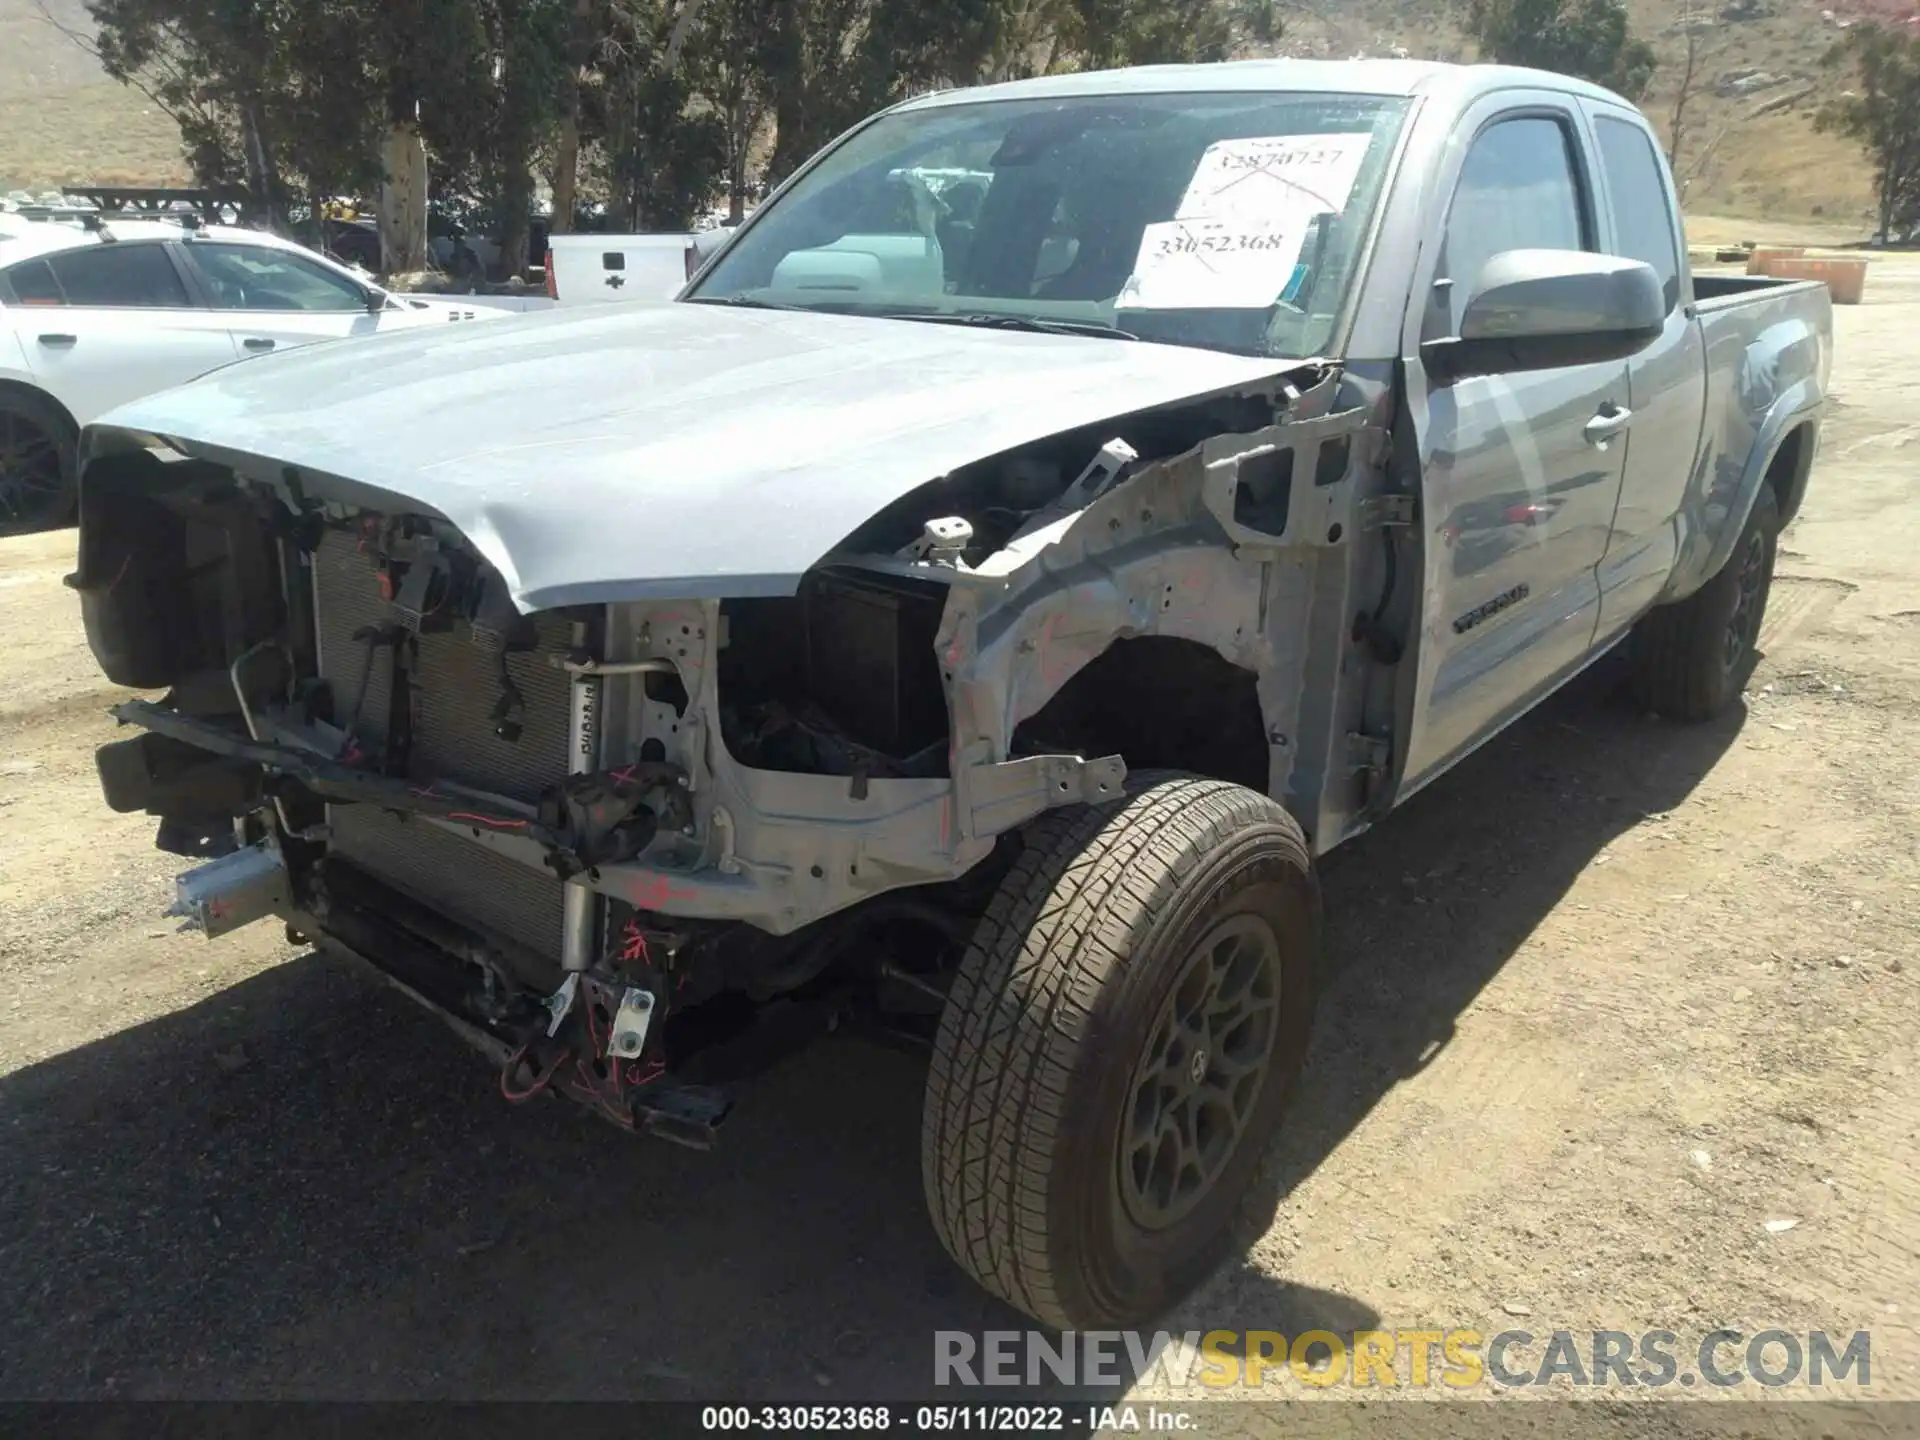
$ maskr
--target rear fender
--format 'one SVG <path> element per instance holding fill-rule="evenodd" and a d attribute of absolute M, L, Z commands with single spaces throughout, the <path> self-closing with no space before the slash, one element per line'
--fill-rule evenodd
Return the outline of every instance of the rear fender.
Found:
<path fill-rule="evenodd" d="M 1784 389 L 1768 407 L 1742 465 L 1736 472 L 1729 464 L 1709 465 L 1682 509 L 1680 555 L 1668 584 L 1656 603 L 1671 603 L 1694 593 L 1725 565 L 1748 521 L 1759 494 L 1789 437 L 1804 426 L 1809 432 L 1799 446 L 1794 473 L 1780 498 L 1783 522 L 1798 509 L 1816 446 L 1823 392 L 1816 377 L 1807 375 Z M 1731 477 L 1726 482 L 1716 482 L 1714 472 Z"/>

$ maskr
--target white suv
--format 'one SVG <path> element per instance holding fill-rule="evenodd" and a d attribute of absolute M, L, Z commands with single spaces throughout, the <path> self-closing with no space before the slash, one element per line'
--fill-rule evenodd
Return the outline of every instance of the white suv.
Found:
<path fill-rule="evenodd" d="M 451 321 L 505 316 L 507 311 L 444 300 L 388 294 L 353 272 L 311 251 L 259 231 L 151 220 L 107 221 L 87 226 L 49 222 L 19 223 L 0 229 L 0 535 L 62 522 L 73 512 L 76 480 L 75 444 L 80 427 L 120 403 L 182 383 L 236 360 L 313 343 Z"/>

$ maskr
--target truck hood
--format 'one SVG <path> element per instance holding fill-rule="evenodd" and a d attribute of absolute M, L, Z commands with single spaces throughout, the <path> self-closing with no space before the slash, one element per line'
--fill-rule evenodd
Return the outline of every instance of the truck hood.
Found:
<path fill-rule="evenodd" d="M 95 425 L 163 438 L 181 450 L 240 465 L 258 459 L 299 468 L 307 492 L 444 516 L 501 572 L 522 610 L 630 599 L 789 595 L 807 570 L 885 505 L 955 468 L 1061 431 L 1274 377 L 1297 363 L 1152 344 L 808 313 L 669 303 L 524 314 L 508 324 L 459 325 L 298 351 L 233 367 L 110 412 Z"/>

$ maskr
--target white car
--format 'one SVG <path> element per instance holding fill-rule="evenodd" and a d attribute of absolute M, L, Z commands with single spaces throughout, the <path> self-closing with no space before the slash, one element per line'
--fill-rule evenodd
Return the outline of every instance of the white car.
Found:
<path fill-rule="evenodd" d="M 85 227 L 39 220 L 0 228 L 0 535 L 62 522 L 73 514 L 77 470 L 75 444 L 80 428 L 116 405 L 184 382 L 238 360 L 319 342 L 470 319 L 497 318 L 510 312 L 441 299 L 389 294 L 347 268 L 285 240 L 257 231 L 155 220 L 108 220 Z"/>

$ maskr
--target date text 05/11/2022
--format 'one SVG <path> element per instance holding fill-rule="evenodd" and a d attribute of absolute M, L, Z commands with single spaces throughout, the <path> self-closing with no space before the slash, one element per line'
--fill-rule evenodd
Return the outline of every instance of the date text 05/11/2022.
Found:
<path fill-rule="evenodd" d="M 880 1433 L 895 1429 L 920 1433 L 974 1432 L 1024 1434 L 1195 1433 L 1198 1419 L 1188 1410 L 1151 1405 L 897 1405 L 872 1405 L 752 1406 L 704 1406 L 701 1411 L 701 1430 L 712 1432 L 771 1433 L 824 1432 Z"/>

